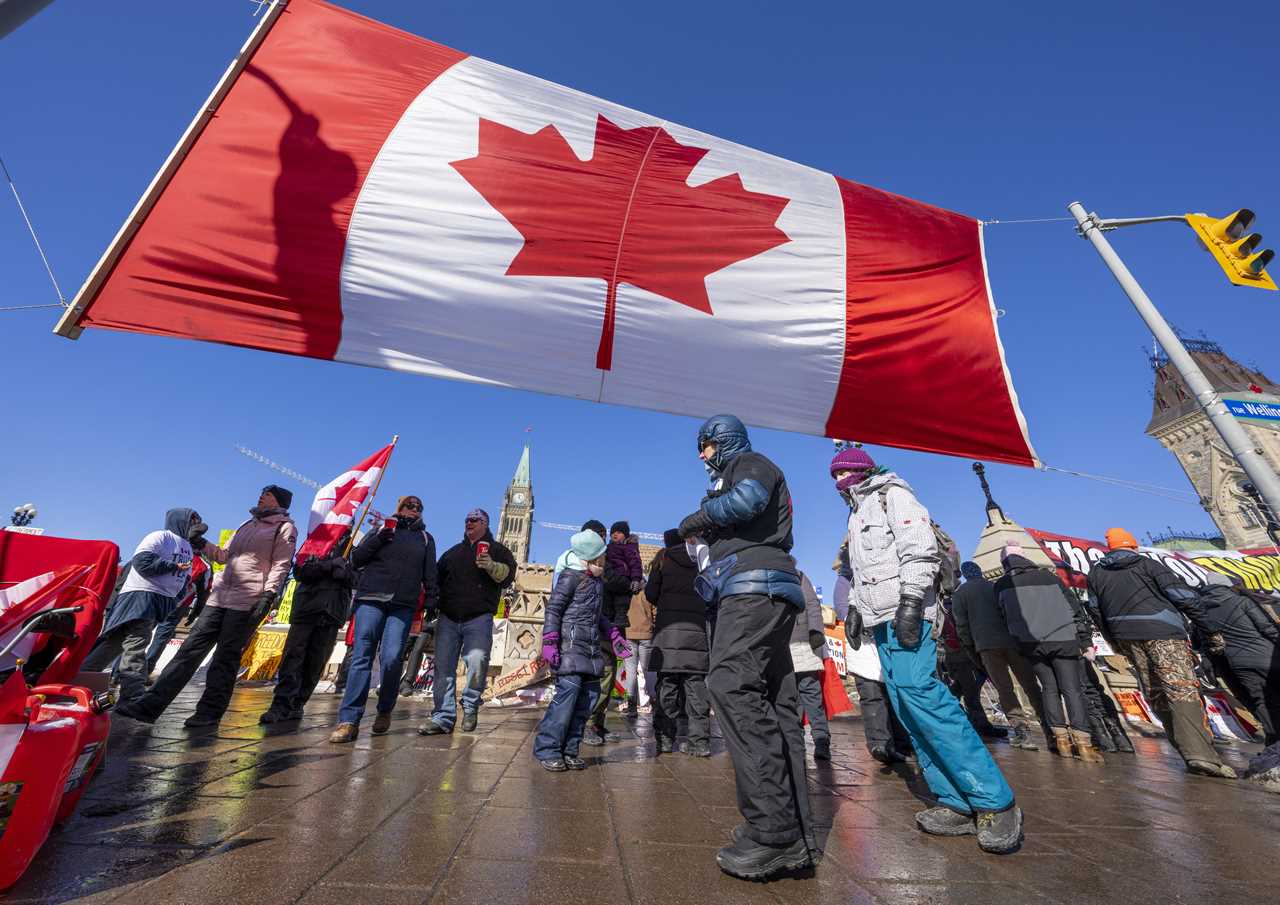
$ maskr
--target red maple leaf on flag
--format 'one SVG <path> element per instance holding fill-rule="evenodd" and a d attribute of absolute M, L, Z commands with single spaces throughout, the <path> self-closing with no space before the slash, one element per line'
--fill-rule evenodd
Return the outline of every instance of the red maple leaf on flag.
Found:
<path fill-rule="evenodd" d="M 593 155 L 586 161 L 579 160 L 558 130 L 550 124 L 532 135 L 481 118 L 477 156 L 451 164 L 524 238 L 524 244 L 507 269 L 507 275 L 598 277 L 606 282 L 604 322 L 595 366 L 602 370 L 611 370 L 617 286 L 624 282 L 703 312 L 713 314 L 705 283 L 705 276 L 790 241 L 788 236 L 774 224 L 790 199 L 747 190 L 736 173 L 693 187 L 687 184 L 688 175 L 710 149 L 681 145 L 662 127 L 622 129 L 603 116 L 598 116 Z"/>

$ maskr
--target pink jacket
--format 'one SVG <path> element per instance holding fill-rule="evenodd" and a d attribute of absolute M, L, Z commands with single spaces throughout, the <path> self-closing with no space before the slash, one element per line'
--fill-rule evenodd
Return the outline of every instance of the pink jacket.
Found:
<path fill-rule="evenodd" d="M 265 589 L 279 593 L 287 580 L 297 541 L 297 530 L 287 511 L 273 508 L 260 513 L 255 509 L 250 512 L 255 516 L 237 529 L 225 550 L 208 542 L 202 552 L 210 561 L 225 564 L 226 568 L 216 574 L 208 606 L 246 611 L 251 610 Z"/>

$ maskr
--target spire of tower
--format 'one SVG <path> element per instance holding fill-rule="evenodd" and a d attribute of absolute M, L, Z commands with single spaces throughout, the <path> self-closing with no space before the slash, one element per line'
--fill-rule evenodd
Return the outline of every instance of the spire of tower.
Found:
<path fill-rule="evenodd" d="M 529 443 L 526 442 L 512 481 L 512 486 L 531 487 L 530 464 L 530 450 Z"/>

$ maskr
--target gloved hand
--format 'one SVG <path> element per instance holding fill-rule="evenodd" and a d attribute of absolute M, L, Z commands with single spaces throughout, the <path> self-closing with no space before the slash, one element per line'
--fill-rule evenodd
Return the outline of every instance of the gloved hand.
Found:
<path fill-rule="evenodd" d="M 826 637 L 824 633 L 811 630 L 808 634 L 809 642 L 812 651 L 821 658 L 825 659 Z"/>
<path fill-rule="evenodd" d="M 714 524 L 708 515 L 700 509 L 681 520 L 677 530 L 682 538 L 688 538 L 699 534 L 713 527 Z"/>
<path fill-rule="evenodd" d="M 912 598 L 903 598 L 895 614 L 893 625 L 894 633 L 900 645 L 907 649 L 914 649 L 920 645 L 923 616 L 923 601 Z"/>
<path fill-rule="evenodd" d="M 203 550 L 207 544 L 207 540 L 202 533 L 195 536 L 189 539 L 189 543 L 193 551 L 199 552 Z"/>
<path fill-rule="evenodd" d="M 275 601 L 276 597 L 275 592 L 269 590 L 265 590 L 259 594 L 253 607 L 250 612 L 250 621 L 256 624 L 262 620 L 270 610 Z"/>
<path fill-rule="evenodd" d="M 478 567 L 485 571 L 493 581 L 500 583 L 508 576 L 510 570 L 507 564 L 493 559 L 486 553 L 485 555 L 477 558 L 476 562 Z"/>
<path fill-rule="evenodd" d="M 543 660 L 547 662 L 553 669 L 559 667 L 561 660 L 559 648 L 560 636 L 558 632 L 547 632 L 543 634 L 542 641 L 541 655 Z"/>
<path fill-rule="evenodd" d="M 1226 644 L 1224 636 L 1219 632 L 1214 632 L 1207 635 L 1206 640 L 1206 647 L 1209 653 L 1215 655 L 1220 655 L 1226 653 Z"/>
<path fill-rule="evenodd" d="M 638 593 L 642 589 L 643 585 L 641 581 L 637 580 L 632 580 L 630 585 L 631 593 L 633 594 Z"/>
<path fill-rule="evenodd" d="M 621 630 L 615 627 L 611 631 L 609 635 L 613 651 L 616 657 L 623 659 L 630 657 L 632 653 L 632 648 L 625 638 Z"/>
<path fill-rule="evenodd" d="M 863 620 L 861 612 L 855 606 L 850 606 L 844 626 L 846 639 L 850 647 L 855 651 L 860 649 L 863 639 Z"/>
<path fill-rule="evenodd" d="M 384 543 L 390 542 L 394 536 L 395 530 L 387 527 L 384 525 L 377 533 L 379 540 Z"/>

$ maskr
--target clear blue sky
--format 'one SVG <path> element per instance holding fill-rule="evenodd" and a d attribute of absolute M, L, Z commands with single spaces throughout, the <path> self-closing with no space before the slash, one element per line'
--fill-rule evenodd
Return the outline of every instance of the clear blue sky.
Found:
<path fill-rule="evenodd" d="M 1078 198 L 1107 217 L 1255 208 L 1270 245 L 1280 242 L 1280 133 L 1272 99 L 1280 72 L 1277 7 L 1259 3 L 1235 23 L 1204 4 L 814 4 L 657 2 L 645 4 L 384 1 L 344 4 L 422 36 L 581 90 L 841 175 L 986 219 L 1065 216 L 1065 203 Z M 401 433 L 386 492 L 421 494 L 429 525 L 443 542 L 457 540 L 464 511 L 479 504 L 495 514 L 530 424 L 538 518 L 560 522 L 627 517 L 636 529 L 662 530 L 692 509 L 704 486 L 690 419 L 191 342 L 91 331 L 74 343 L 50 335 L 56 310 L 0 314 L 4 442 L 0 449 L 0 507 L 35 501 L 50 533 L 114 539 L 129 550 L 170 506 L 195 505 L 215 528 L 237 525 L 263 484 L 280 477 L 232 450 L 241 442 L 322 481 Z M 0 152 L 13 172 L 68 296 L 75 291 L 251 27 L 252 4 L 238 0 L 124 6 L 61 0 L 0 44 Z M 1150 415 L 1149 335 L 1090 247 L 1066 223 L 990 226 L 986 244 L 1007 356 L 1038 452 L 1047 463 L 1182 488 L 1189 486 L 1174 459 L 1141 432 Z M 1279 377 L 1280 298 L 1230 286 L 1183 226 L 1160 225 L 1111 234 L 1122 255 L 1172 321 Z M 1096 537 L 1111 523 L 1146 530 L 1213 527 L 1199 508 L 1050 473 L 994 465 L 989 471 L 999 501 L 1025 525 Z M 830 441 L 757 430 L 753 442 L 784 468 L 795 496 L 798 559 L 823 586 L 846 516 L 826 477 Z M 872 452 L 902 473 L 968 553 L 984 523 L 980 495 L 967 461 L 877 448 Z M 52 291 L 11 198 L 0 199 L 0 306 L 48 302 Z M 549 562 L 568 540 L 561 531 L 536 530 L 533 556 Z M 294 513 L 303 514 L 311 492 L 285 479 L 298 494 Z"/>

